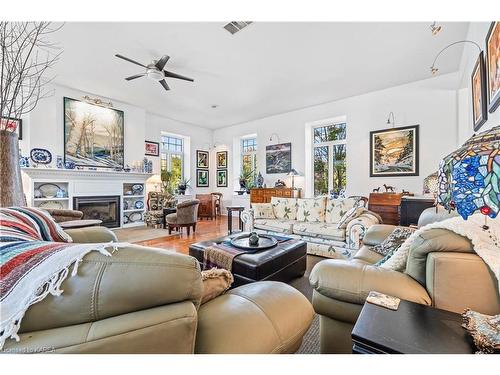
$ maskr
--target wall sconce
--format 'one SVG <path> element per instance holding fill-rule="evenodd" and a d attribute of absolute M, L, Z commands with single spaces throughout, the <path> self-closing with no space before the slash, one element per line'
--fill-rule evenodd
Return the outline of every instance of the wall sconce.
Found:
<path fill-rule="evenodd" d="M 429 27 L 433 36 L 437 35 L 441 30 L 443 28 L 439 25 L 437 25 L 435 21 L 429 26 Z"/>
<path fill-rule="evenodd" d="M 481 48 L 476 42 L 468 40 L 460 40 L 462 41 L 457 41 L 450 44 L 443 48 L 436 56 L 430 68 L 431 74 L 433 75 L 437 74 L 438 70 L 439 70 L 435 65 L 437 61 L 437 60 L 442 53 L 449 48 L 457 44 L 466 43 L 471 43 L 475 45 L 478 49 L 480 53 L 481 52 Z"/>
<path fill-rule="evenodd" d="M 388 125 L 392 124 L 392 127 L 395 127 L 395 117 L 393 112 L 391 111 L 389 114 L 386 124 L 387 123 Z M 392 120 L 391 122 L 391 118 L 392 116 Z"/>
<path fill-rule="evenodd" d="M 276 133 L 272 133 L 270 137 L 269 138 L 269 142 L 272 142 L 273 141 L 273 137 L 276 137 L 277 141 L 275 142 L 280 143 L 280 141 L 279 137 Z"/>

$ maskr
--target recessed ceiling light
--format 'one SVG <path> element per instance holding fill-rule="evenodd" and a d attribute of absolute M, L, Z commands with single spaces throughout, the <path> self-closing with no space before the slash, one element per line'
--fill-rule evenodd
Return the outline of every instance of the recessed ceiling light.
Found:
<path fill-rule="evenodd" d="M 218 105 L 214 104 L 210 106 L 212 107 L 210 108 L 216 109 L 214 108 L 218 108 Z"/>

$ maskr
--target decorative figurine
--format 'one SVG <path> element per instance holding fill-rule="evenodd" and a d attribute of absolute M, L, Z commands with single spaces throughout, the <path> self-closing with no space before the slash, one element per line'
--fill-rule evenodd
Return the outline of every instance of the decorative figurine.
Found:
<path fill-rule="evenodd" d="M 264 183 L 264 179 L 261 173 L 259 172 L 257 179 L 257 184 L 258 188 L 262 188 Z"/>
<path fill-rule="evenodd" d="M 383 183 L 384 189 L 385 187 L 386 192 L 393 192 L 395 191 L 395 187 L 393 186 L 388 185 L 384 184 Z"/>
<path fill-rule="evenodd" d="M 56 167 L 59 169 L 63 169 L 64 167 L 63 157 L 59 155 L 57 155 L 56 160 Z"/>
<path fill-rule="evenodd" d="M 259 236 L 256 232 L 252 232 L 249 237 L 249 245 L 253 246 L 257 246 L 259 242 Z"/>
<path fill-rule="evenodd" d="M 380 191 L 380 187 L 376 188 L 371 191 L 374 192 L 379 193 Z"/>
<path fill-rule="evenodd" d="M 286 187 L 286 183 L 283 181 L 279 179 L 278 179 L 275 184 L 275 187 L 278 188 L 282 188 Z"/>

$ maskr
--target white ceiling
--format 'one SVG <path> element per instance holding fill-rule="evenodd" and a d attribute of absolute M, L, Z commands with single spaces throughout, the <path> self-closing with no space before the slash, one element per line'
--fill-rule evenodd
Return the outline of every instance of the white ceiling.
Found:
<path fill-rule="evenodd" d="M 430 77 L 429 67 L 438 51 L 448 43 L 465 38 L 469 23 L 443 23 L 442 32 L 433 38 L 429 29 L 429 23 L 313 23 L 309 22 L 279 23 L 256 22 L 233 36 L 223 29 L 224 22 L 170 23 L 68 23 L 55 36 L 65 50 L 61 60 L 55 68 L 58 83 L 142 107 L 148 111 L 174 119 L 214 129 L 309 106 L 386 88 Z M 166 53 L 171 57 L 165 69 L 194 78 L 194 83 L 172 79 L 167 80 L 172 91 L 167 92 L 157 83 L 144 78 L 126 82 L 124 77 L 143 72 L 143 68 L 114 57 L 118 53 L 145 64 Z M 443 54 L 438 61 L 439 74 L 457 71 L 463 47 L 459 45 Z M 218 105 L 217 109 L 210 108 L 214 104 Z"/>

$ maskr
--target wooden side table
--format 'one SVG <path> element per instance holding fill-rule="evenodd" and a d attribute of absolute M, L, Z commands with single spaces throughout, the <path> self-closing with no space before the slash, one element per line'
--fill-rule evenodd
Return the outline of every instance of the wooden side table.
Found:
<path fill-rule="evenodd" d="M 366 302 L 364 305 L 352 332 L 353 348 L 353 353 L 359 354 L 470 354 L 475 352 L 475 347 L 469 334 L 461 327 L 462 319 L 460 314 L 402 300 L 397 311 L 395 311 Z"/>
<path fill-rule="evenodd" d="M 239 224 L 239 230 L 243 232 L 243 222 L 241 219 L 241 214 L 244 210 L 244 206 L 227 206 L 226 209 L 227 209 L 228 223 L 228 234 L 232 234 L 233 233 L 232 222 L 232 215 L 233 211 L 238 212 Z"/>

